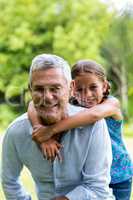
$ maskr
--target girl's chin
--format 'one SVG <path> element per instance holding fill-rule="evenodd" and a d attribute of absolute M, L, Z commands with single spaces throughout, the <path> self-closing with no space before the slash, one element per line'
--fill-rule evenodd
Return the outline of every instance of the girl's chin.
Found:
<path fill-rule="evenodd" d="M 89 108 L 90 108 L 98 104 L 94 103 L 86 103 L 81 105 L 84 107 Z"/>

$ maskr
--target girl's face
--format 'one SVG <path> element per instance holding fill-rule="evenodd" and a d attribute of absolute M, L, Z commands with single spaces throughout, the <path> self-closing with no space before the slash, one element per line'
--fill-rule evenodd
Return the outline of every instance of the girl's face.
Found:
<path fill-rule="evenodd" d="M 83 74 L 78 76 L 75 78 L 74 95 L 76 98 L 78 102 L 81 106 L 89 108 L 94 106 L 100 103 L 102 103 L 101 102 L 103 98 L 103 94 L 106 90 L 107 86 L 107 82 L 106 81 L 102 81 L 97 75 L 88 73 L 83 73 Z"/>

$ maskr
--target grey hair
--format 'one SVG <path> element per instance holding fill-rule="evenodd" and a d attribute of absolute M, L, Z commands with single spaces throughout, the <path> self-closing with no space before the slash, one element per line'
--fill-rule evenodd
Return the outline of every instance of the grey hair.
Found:
<path fill-rule="evenodd" d="M 40 54 L 33 58 L 32 63 L 30 68 L 29 77 L 29 85 L 31 89 L 32 83 L 32 75 L 33 71 L 40 70 L 44 70 L 52 68 L 58 68 L 62 69 L 62 72 L 68 84 L 70 84 L 70 83 L 72 79 L 71 74 L 71 70 L 69 64 L 62 58 L 53 54 Z"/>

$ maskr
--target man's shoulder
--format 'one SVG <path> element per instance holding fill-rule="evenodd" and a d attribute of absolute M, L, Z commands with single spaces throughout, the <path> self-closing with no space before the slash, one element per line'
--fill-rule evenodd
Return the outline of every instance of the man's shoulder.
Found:
<path fill-rule="evenodd" d="M 28 117 L 27 113 L 25 113 L 15 119 L 9 124 L 8 128 L 9 128 L 20 123 L 25 122 L 23 121 L 28 121 Z"/>
<path fill-rule="evenodd" d="M 25 130 L 30 128 L 31 126 L 30 122 L 29 121 L 27 113 L 25 113 L 23 114 L 15 119 L 15 120 L 11 122 L 7 128 L 6 132 L 10 132 L 14 134 L 17 133 L 19 133 Z"/>
<path fill-rule="evenodd" d="M 83 126 L 82 128 L 86 130 L 91 130 L 92 133 L 93 133 L 93 131 L 95 132 L 97 129 L 104 129 L 104 130 L 107 129 L 107 125 L 106 125 L 105 119 L 101 119 L 97 121 L 87 125 Z M 94 131 L 94 130 L 96 130 Z"/>
<path fill-rule="evenodd" d="M 69 116 L 76 115 L 78 112 L 83 111 L 84 111 L 85 108 L 83 107 L 77 106 L 70 104 L 69 104 L 68 108 L 68 112 Z M 82 127 L 90 127 L 91 125 L 91 127 L 95 125 L 96 126 L 100 126 L 105 125 L 106 126 L 104 117 L 103 119 L 101 119 L 91 124 L 89 124 L 85 126 Z"/>
<path fill-rule="evenodd" d="M 101 119 L 97 121 L 94 123 L 93 122 L 93 127 L 97 129 L 102 128 L 107 129 L 107 125 L 105 119 L 103 119 L 105 118 Z"/>

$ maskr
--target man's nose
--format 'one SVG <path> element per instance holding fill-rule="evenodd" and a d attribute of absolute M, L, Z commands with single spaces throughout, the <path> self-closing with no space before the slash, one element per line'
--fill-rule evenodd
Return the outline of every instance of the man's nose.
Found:
<path fill-rule="evenodd" d="M 43 96 L 44 100 L 52 100 L 53 99 L 53 95 L 51 91 L 47 90 L 44 90 Z"/>

